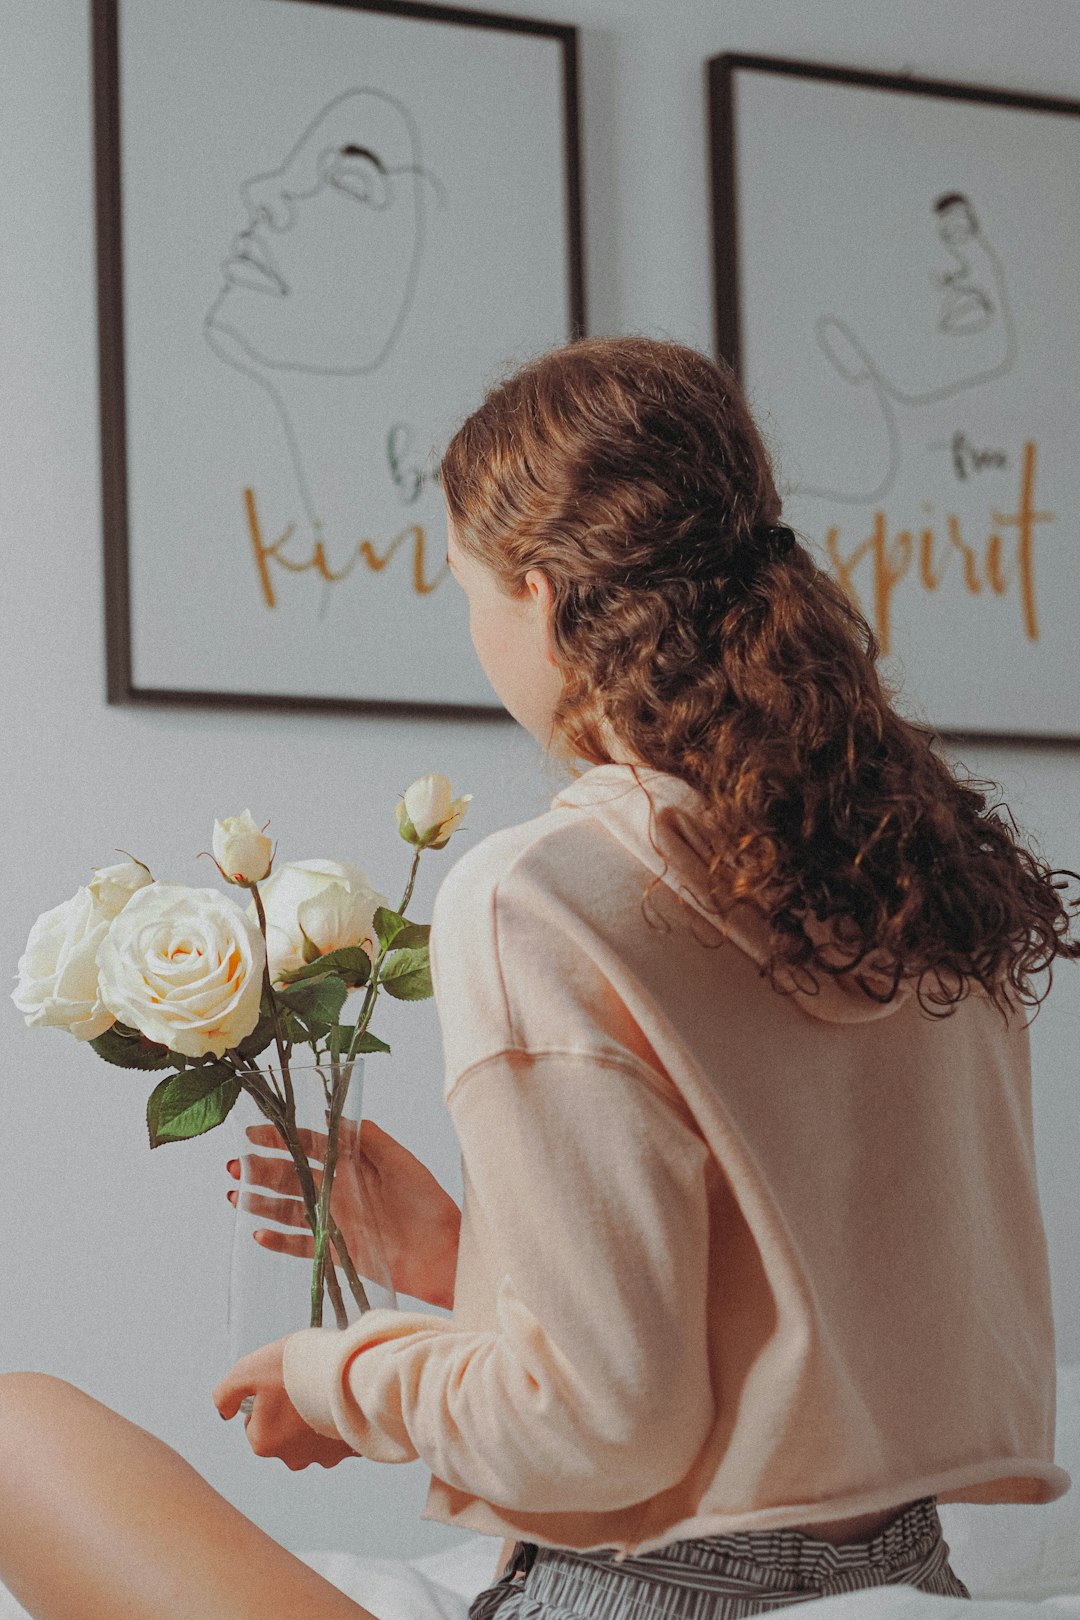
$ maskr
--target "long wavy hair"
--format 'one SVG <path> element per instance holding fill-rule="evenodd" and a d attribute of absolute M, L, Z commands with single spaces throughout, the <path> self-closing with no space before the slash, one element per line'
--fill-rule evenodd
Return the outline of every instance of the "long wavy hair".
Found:
<path fill-rule="evenodd" d="M 1037 1006 L 1049 991 L 1055 957 L 1080 958 L 1062 891 L 1076 872 L 1051 869 L 1027 848 L 1008 806 L 989 802 L 997 784 L 957 775 L 936 751 L 933 732 L 899 715 L 877 668 L 880 644 L 856 604 L 800 543 L 784 555 L 761 539 L 782 513 L 768 453 L 731 370 L 685 345 L 633 336 L 583 339 L 542 355 L 496 383 L 452 438 L 441 460 L 440 480 L 457 545 L 491 571 L 508 596 L 523 596 L 527 569 L 543 569 L 553 587 L 552 640 L 564 683 L 552 727 L 576 757 L 595 765 L 610 759 L 602 727 L 643 764 L 682 779 L 702 795 L 710 901 L 720 915 L 737 900 L 757 903 L 771 920 L 775 947 L 765 969 L 774 988 L 845 972 L 874 1001 L 891 1002 L 901 982 L 915 980 L 920 1007 L 931 1016 L 948 1016 L 977 983 L 1008 1020 L 1015 1001 Z M 1029 982 L 1049 969 L 1042 996 Z"/>

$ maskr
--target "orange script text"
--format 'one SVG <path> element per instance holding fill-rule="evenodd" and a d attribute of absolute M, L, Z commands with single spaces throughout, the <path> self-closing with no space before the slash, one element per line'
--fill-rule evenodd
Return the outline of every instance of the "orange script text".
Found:
<path fill-rule="evenodd" d="M 825 535 L 826 548 L 839 583 L 864 614 L 853 576 L 869 558 L 870 618 L 884 655 L 890 651 L 894 592 L 910 574 L 926 592 L 937 592 L 950 566 L 959 567 L 965 590 L 978 597 L 986 586 L 999 597 L 1016 584 L 1024 633 L 1031 642 L 1039 639 L 1035 586 L 1034 557 L 1036 526 L 1053 521 L 1054 513 L 1035 509 L 1036 444 L 1029 440 L 1023 445 L 1019 497 L 1015 512 L 991 511 L 991 529 L 981 554 L 963 534 L 959 518 L 951 514 L 946 518 L 944 537 L 927 525 L 917 531 L 902 529 L 890 535 L 886 512 L 875 511 L 869 535 L 847 554 L 842 551 L 840 526 L 830 526 Z M 1014 553 L 1006 562 L 1004 533 L 1010 533 Z"/>

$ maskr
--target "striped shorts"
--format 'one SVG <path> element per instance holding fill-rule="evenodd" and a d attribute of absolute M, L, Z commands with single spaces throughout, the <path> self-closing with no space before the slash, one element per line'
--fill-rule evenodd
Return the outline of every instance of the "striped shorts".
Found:
<path fill-rule="evenodd" d="M 907 1584 L 928 1593 L 967 1598 L 971 1593 L 951 1569 L 934 1496 L 913 1502 L 872 1539 L 836 1545 L 792 1529 L 753 1531 L 676 1541 L 649 1553 L 614 1562 L 614 1549 L 589 1552 L 518 1542 L 512 1559 L 501 1579 L 475 1596 L 468 1610 L 469 1620 L 530 1620 L 739 1620 L 823 1597 L 881 1585 Z"/>

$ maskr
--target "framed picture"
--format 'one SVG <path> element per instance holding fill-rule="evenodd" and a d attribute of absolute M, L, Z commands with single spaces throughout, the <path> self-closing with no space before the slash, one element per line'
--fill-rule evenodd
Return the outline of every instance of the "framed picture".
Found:
<path fill-rule="evenodd" d="M 875 631 L 901 710 L 942 732 L 1016 738 L 1080 738 L 1080 457 L 1076 450 L 1080 409 L 1080 102 L 751 56 L 724 55 L 709 61 L 716 349 L 736 367 L 776 458 L 788 520 L 856 600 Z"/>
<path fill-rule="evenodd" d="M 575 29 L 473 10 L 376 0 L 93 0 L 104 525 L 106 557 L 109 701 L 123 703 L 172 701 L 406 712 L 503 713 L 470 645 L 465 600 L 445 569 L 446 527 L 437 466 L 447 439 L 499 374 L 585 332 Z"/>

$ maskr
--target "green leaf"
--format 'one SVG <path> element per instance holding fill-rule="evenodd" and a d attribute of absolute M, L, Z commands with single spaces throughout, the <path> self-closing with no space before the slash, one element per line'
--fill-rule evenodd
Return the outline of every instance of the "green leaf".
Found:
<path fill-rule="evenodd" d="M 212 1064 L 168 1076 L 154 1089 L 147 1104 L 147 1123 L 151 1149 L 169 1142 L 188 1139 L 204 1133 L 222 1123 L 236 1102 L 241 1088 L 231 1069 L 226 1064 Z"/>
<path fill-rule="evenodd" d="M 327 1027 L 321 1032 L 326 1035 L 337 1020 L 347 996 L 347 987 L 343 979 L 333 975 L 305 981 L 276 992 L 279 1000 L 313 1030 L 319 1024 Z"/>
<path fill-rule="evenodd" d="M 391 1050 L 390 1045 L 368 1031 L 364 1031 L 358 1043 L 357 1048 L 358 1053 L 369 1053 L 380 1052 L 389 1054 Z"/>
<path fill-rule="evenodd" d="M 117 1023 L 89 1043 L 96 1053 L 109 1063 L 123 1067 L 141 1070 L 152 1070 L 164 1068 L 175 1062 L 175 1058 L 166 1047 L 150 1041 L 138 1031 Z"/>
<path fill-rule="evenodd" d="M 386 949 L 391 948 L 398 935 L 406 928 L 412 926 L 401 914 L 386 907 L 378 907 L 374 913 L 374 925 L 381 945 Z"/>
<path fill-rule="evenodd" d="M 356 1053 L 369 1053 L 376 1052 L 391 1053 L 391 1047 L 368 1030 L 362 1034 L 356 1048 Z M 348 1053 L 353 1038 L 355 1026 L 346 1024 L 337 1026 L 340 1033 L 340 1054 Z"/>
<path fill-rule="evenodd" d="M 428 945 L 430 931 L 430 924 L 423 924 L 407 921 L 403 930 L 396 935 L 393 946 L 394 950 L 404 948 L 423 947 Z"/>
<path fill-rule="evenodd" d="M 235 1050 L 246 1059 L 253 1059 L 257 1057 L 273 1043 L 275 1027 L 273 1016 L 263 1012 L 253 1032 L 239 1043 Z"/>
<path fill-rule="evenodd" d="M 327 1049 L 332 1062 L 336 1064 L 340 1059 L 342 1051 L 342 1039 L 345 1032 L 345 1027 L 336 1022 L 331 1029 L 328 1041 Z"/>
<path fill-rule="evenodd" d="M 397 999 L 413 1001 L 429 998 L 433 993 L 428 949 L 422 947 L 414 949 L 404 949 L 396 952 L 386 959 L 380 972 L 380 987 L 384 987 L 390 995 Z"/>
<path fill-rule="evenodd" d="M 371 959 L 361 946 L 351 946 L 337 949 L 317 958 L 301 968 L 282 975 L 281 984 L 287 986 L 328 976 L 338 976 L 351 988 L 360 987 L 367 983 L 370 976 Z"/>
<path fill-rule="evenodd" d="M 315 1038 L 299 1017 L 283 1006 L 280 1010 L 280 1018 L 283 1028 L 285 1039 L 290 1046 L 306 1044 Z"/>

